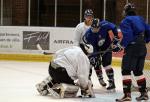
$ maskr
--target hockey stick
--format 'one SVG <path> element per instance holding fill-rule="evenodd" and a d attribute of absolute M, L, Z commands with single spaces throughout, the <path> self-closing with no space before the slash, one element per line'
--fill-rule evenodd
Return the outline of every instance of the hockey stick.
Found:
<path fill-rule="evenodd" d="M 89 56 L 98 55 L 99 54 L 103 54 L 100 56 L 102 56 L 107 52 L 113 51 L 111 50 L 113 49 L 108 49 L 104 51 L 94 52 L 94 53 L 87 55 Z"/>
<path fill-rule="evenodd" d="M 37 49 L 43 54 L 46 55 L 51 55 L 55 53 L 53 53 L 45 52 L 42 48 L 40 44 L 38 44 L 40 43 L 36 44 Z"/>
<path fill-rule="evenodd" d="M 99 54 L 103 54 L 101 55 L 102 57 L 105 53 L 110 52 L 113 50 L 110 45 L 105 51 L 100 51 L 89 54 L 88 56 L 98 55 Z"/>
<path fill-rule="evenodd" d="M 40 51 L 43 55 L 44 51 L 40 45 L 41 44 L 37 44 L 36 46 L 39 51 Z"/>
<path fill-rule="evenodd" d="M 115 41 L 118 41 L 120 43 L 119 38 L 118 40 L 115 36 L 114 39 L 110 45 L 105 51 L 101 51 L 95 52 L 94 53 L 87 55 L 89 56 L 101 54 L 102 57 L 105 53 L 113 51 L 114 48 L 112 46 Z M 122 48 L 121 45 L 118 45 L 118 42 L 117 45 L 118 46 L 121 48 Z"/>

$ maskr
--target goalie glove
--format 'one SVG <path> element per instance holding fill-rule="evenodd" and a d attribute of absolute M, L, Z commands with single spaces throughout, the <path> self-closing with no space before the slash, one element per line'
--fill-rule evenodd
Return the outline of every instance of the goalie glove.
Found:
<path fill-rule="evenodd" d="M 87 89 L 81 89 L 81 95 L 83 95 L 85 97 L 95 98 L 95 95 L 93 89 L 93 85 L 91 81 L 89 80 Z"/>
<path fill-rule="evenodd" d="M 79 86 L 81 89 L 81 94 L 83 97 L 87 97 L 94 98 L 95 96 L 93 89 L 93 85 L 91 81 L 89 80 L 88 79 L 88 84 L 86 88 L 83 88 L 80 83 L 79 80 L 80 79 L 78 79 L 74 81 L 75 85 Z"/>

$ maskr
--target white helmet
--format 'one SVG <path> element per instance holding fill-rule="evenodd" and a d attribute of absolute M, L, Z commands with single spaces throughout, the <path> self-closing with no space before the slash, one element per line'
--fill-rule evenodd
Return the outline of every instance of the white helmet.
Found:
<path fill-rule="evenodd" d="M 84 53 L 87 54 L 93 53 L 93 46 L 90 44 L 82 44 L 84 43 L 80 44 L 80 46 Z"/>

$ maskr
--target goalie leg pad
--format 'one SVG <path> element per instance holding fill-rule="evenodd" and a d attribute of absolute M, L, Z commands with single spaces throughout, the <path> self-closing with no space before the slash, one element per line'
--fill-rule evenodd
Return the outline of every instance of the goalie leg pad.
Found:
<path fill-rule="evenodd" d="M 77 93 L 79 89 L 79 87 L 74 85 L 68 84 L 62 84 L 61 95 L 62 99 L 64 97 L 65 98 L 66 97 L 67 98 L 76 97 Z"/>
<path fill-rule="evenodd" d="M 59 96 L 55 94 L 53 94 L 53 96 L 57 96 L 59 98 L 72 98 L 76 97 L 77 93 L 79 89 L 79 87 L 74 85 L 62 83 L 60 84 L 55 85 L 52 89 L 54 89 L 52 90 L 56 92 L 57 90 L 57 92 L 59 95 Z M 58 90 L 59 90 L 59 91 L 58 92 Z"/>

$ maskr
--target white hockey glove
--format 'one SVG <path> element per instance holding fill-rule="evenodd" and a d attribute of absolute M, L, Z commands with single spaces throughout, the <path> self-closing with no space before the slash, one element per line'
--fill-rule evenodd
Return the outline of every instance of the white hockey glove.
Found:
<path fill-rule="evenodd" d="M 91 81 L 89 79 L 87 88 L 83 88 L 81 87 L 78 79 L 74 81 L 75 85 L 80 86 L 81 90 L 81 94 L 83 97 L 87 97 L 94 98 L 95 96 L 93 89 L 93 85 Z"/>
<path fill-rule="evenodd" d="M 96 98 L 95 97 L 95 95 L 93 89 L 93 85 L 91 81 L 89 80 L 88 84 L 88 88 L 86 89 L 81 89 L 81 94 L 85 96 L 84 97 Z"/>

